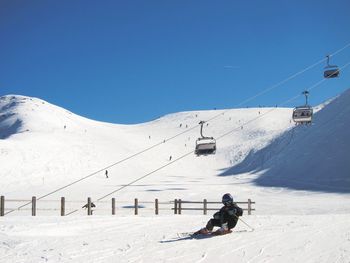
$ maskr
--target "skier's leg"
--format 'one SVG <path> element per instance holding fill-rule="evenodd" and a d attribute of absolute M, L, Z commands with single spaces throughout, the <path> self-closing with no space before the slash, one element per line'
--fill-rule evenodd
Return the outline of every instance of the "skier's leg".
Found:
<path fill-rule="evenodd" d="M 206 228 L 210 233 L 213 229 L 214 225 L 212 224 L 212 220 L 214 219 L 210 219 L 207 223 Z"/>
<path fill-rule="evenodd" d="M 203 228 L 195 232 L 194 234 L 207 234 L 212 231 L 214 226 L 220 226 L 220 220 L 216 219 L 210 219 L 207 223 L 206 227 Z"/>
<path fill-rule="evenodd" d="M 220 227 L 221 225 L 221 223 L 219 219 L 210 219 L 207 224 L 206 227 L 208 230 L 208 231 L 212 231 L 214 226 L 216 226 Z"/>
<path fill-rule="evenodd" d="M 238 221 L 238 218 L 233 218 L 235 219 L 229 219 L 228 222 L 228 229 L 233 229 L 236 225 Z"/>

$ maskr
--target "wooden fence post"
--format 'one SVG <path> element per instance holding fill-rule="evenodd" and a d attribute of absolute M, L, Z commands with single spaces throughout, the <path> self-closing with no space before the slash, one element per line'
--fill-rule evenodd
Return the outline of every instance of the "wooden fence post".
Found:
<path fill-rule="evenodd" d="M 4 216 L 5 204 L 5 197 L 3 196 L 1 196 L 0 201 L 0 216 Z"/>
<path fill-rule="evenodd" d="M 178 202 L 178 200 L 176 199 L 174 199 L 174 214 L 177 214 Z"/>
<path fill-rule="evenodd" d="M 34 196 L 32 196 L 32 216 L 36 216 L 36 197 Z"/>
<path fill-rule="evenodd" d="M 135 198 L 135 205 L 134 203 L 135 211 L 135 215 L 138 215 L 138 200 L 139 199 Z"/>
<path fill-rule="evenodd" d="M 92 215 L 91 206 L 91 199 L 92 198 L 88 197 L 88 201 L 87 205 L 88 203 L 87 215 Z"/>
<path fill-rule="evenodd" d="M 65 197 L 61 197 L 61 216 L 65 216 Z"/>
<path fill-rule="evenodd" d="M 181 199 L 179 199 L 178 202 L 178 214 L 181 214 L 182 204 Z"/>
<path fill-rule="evenodd" d="M 248 215 L 251 215 L 251 199 L 248 199 Z"/>
<path fill-rule="evenodd" d="M 155 199 L 155 214 L 158 215 L 159 213 L 159 206 L 158 199 Z"/>
<path fill-rule="evenodd" d="M 112 215 L 115 215 L 115 198 L 112 198 Z"/>
<path fill-rule="evenodd" d="M 207 215 L 207 199 L 204 199 L 203 202 L 203 214 L 206 215 Z"/>

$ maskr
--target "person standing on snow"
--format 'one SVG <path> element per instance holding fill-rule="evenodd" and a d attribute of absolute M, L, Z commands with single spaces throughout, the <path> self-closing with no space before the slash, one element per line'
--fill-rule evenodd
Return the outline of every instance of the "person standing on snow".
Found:
<path fill-rule="evenodd" d="M 212 219 L 209 220 L 205 228 L 203 228 L 193 234 L 208 234 L 212 232 L 214 226 L 221 227 L 216 231 L 212 233 L 217 235 L 221 235 L 231 233 L 231 229 L 235 227 L 238 221 L 239 217 L 243 215 L 243 209 L 239 207 L 234 203 L 233 198 L 230 193 L 225 193 L 222 198 L 222 202 L 224 205 L 219 211 L 214 214 Z"/>

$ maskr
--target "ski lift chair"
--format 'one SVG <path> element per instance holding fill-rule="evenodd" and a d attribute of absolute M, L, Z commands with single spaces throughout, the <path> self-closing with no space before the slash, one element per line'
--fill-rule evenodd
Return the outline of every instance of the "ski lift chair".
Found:
<path fill-rule="evenodd" d="M 294 122 L 298 124 L 310 124 L 312 121 L 313 112 L 313 108 L 312 107 L 308 105 L 308 98 L 309 92 L 307 91 L 305 91 L 302 93 L 305 97 L 306 101 L 305 105 L 294 108 L 292 117 Z"/>
<path fill-rule="evenodd" d="M 216 140 L 212 137 L 207 137 L 203 138 L 198 138 L 196 141 L 195 153 L 197 156 L 202 155 L 215 154 L 216 150 Z"/>
<path fill-rule="evenodd" d="M 293 121 L 298 124 L 304 124 L 304 123 L 308 124 L 312 122 L 313 110 L 311 106 L 305 105 L 307 106 L 300 106 L 296 107 L 293 111 Z"/>
<path fill-rule="evenodd" d="M 216 150 L 216 140 L 212 137 L 205 137 L 203 134 L 203 124 L 205 123 L 204 121 L 200 121 L 199 123 L 201 126 L 200 133 L 201 137 L 196 140 L 195 154 L 198 156 L 201 155 L 215 154 Z"/>
<path fill-rule="evenodd" d="M 329 55 L 325 56 L 327 57 L 327 66 L 325 68 L 324 74 L 324 78 L 335 78 L 339 76 L 340 71 L 338 67 L 339 66 L 334 65 L 330 65 L 329 62 L 330 57 Z"/>

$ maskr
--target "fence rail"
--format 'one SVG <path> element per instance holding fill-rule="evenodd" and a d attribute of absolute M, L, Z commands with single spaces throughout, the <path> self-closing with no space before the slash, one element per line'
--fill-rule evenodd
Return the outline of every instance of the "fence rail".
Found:
<path fill-rule="evenodd" d="M 94 212 L 103 212 L 105 215 L 107 210 L 113 215 L 119 214 L 121 210 L 132 209 L 135 215 L 138 215 L 140 211 L 154 211 L 154 215 L 159 215 L 159 211 L 168 211 L 180 216 L 183 211 L 202 211 L 205 216 L 208 211 L 219 210 L 223 206 L 221 202 L 202 200 L 204 201 L 195 201 L 176 199 L 169 201 L 164 201 L 160 202 L 157 198 L 153 201 L 141 201 L 136 197 L 133 202 L 123 201 L 117 201 L 115 197 L 108 201 L 98 202 L 94 203 L 89 196 L 86 201 L 78 201 L 74 200 L 67 201 L 65 197 L 63 197 L 59 200 L 38 200 L 34 195 L 30 200 L 22 199 L 7 199 L 5 204 L 5 196 L 0 196 L 0 217 L 16 211 L 31 211 L 31 215 L 36 216 L 38 212 L 61 211 L 58 213 L 62 216 L 70 214 L 74 211 L 78 211 L 76 205 L 80 202 L 81 210 L 85 209 L 87 215 L 93 215 Z M 245 201 L 234 202 L 250 215 L 256 209 L 253 208 L 254 202 L 249 199 Z M 11 207 L 6 207 L 6 203 L 10 203 Z M 25 205 L 18 205 L 24 202 L 25 202 Z M 17 208 L 14 204 L 18 204 Z M 109 208 L 105 206 L 109 204 Z M 71 206 L 75 203 L 74 207 Z"/>

